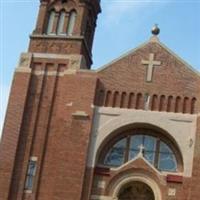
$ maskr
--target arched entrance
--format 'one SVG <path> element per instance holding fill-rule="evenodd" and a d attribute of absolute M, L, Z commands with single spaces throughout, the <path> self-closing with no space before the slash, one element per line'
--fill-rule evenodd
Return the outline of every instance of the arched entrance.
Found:
<path fill-rule="evenodd" d="M 138 181 L 134 181 L 130 183 L 125 185 L 120 191 L 118 195 L 118 200 L 155 200 L 154 193 L 150 187 L 146 184 L 142 182 Z"/>

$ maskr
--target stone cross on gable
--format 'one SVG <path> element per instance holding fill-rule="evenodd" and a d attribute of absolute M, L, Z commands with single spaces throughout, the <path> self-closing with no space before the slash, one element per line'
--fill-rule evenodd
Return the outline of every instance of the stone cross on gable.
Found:
<path fill-rule="evenodd" d="M 152 80 L 153 73 L 153 69 L 156 65 L 157 66 L 161 65 L 161 62 L 159 61 L 155 61 L 154 58 L 154 54 L 152 53 L 150 53 L 149 58 L 149 60 L 142 60 L 142 64 L 144 65 L 148 65 L 146 81 L 149 82 L 153 81 Z"/>

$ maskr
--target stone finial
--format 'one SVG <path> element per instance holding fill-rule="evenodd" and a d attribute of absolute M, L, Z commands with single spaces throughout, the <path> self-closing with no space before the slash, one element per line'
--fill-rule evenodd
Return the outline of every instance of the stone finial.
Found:
<path fill-rule="evenodd" d="M 155 24 L 152 29 L 151 31 L 153 35 L 157 35 L 155 36 L 159 35 L 160 31 L 160 30 L 157 24 Z"/>

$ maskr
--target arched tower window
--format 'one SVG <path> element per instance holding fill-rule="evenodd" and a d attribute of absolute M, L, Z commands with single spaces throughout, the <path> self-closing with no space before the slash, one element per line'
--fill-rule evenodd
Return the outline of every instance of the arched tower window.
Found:
<path fill-rule="evenodd" d="M 177 172 L 179 167 L 178 168 L 181 159 L 177 152 L 178 152 L 174 146 L 173 143 L 169 143 L 168 139 L 160 137 L 160 134 L 152 132 L 153 131 L 142 129 L 137 129 L 132 131 L 125 133 L 123 137 L 121 136 L 115 139 L 107 150 L 103 152 L 100 156 L 99 164 L 109 167 L 118 167 L 129 161 L 137 158 L 142 152 L 142 156 L 151 164 L 160 171 L 164 171 Z"/>
<path fill-rule="evenodd" d="M 70 16 L 69 14 L 69 19 L 67 29 L 67 35 L 72 35 L 74 30 L 76 19 L 77 15 L 76 11 L 71 11 Z"/>
<path fill-rule="evenodd" d="M 60 12 L 59 21 L 58 20 L 57 34 L 60 35 L 64 34 L 65 33 L 64 26 L 65 22 L 65 18 L 66 14 L 64 10 Z"/>
<path fill-rule="evenodd" d="M 53 33 L 53 29 L 54 25 L 55 17 L 56 14 L 54 10 L 50 11 L 48 22 L 46 34 L 47 32 L 48 35 Z"/>

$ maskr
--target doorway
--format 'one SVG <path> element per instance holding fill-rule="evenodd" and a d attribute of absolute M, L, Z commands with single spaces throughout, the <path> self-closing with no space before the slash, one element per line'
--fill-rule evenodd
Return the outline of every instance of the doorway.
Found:
<path fill-rule="evenodd" d="M 118 197 L 119 200 L 155 200 L 154 194 L 151 188 L 146 184 L 142 182 L 136 181 L 134 181 L 124 186 L 120 191 Z"/>

